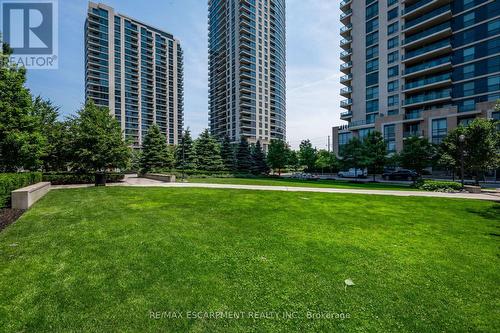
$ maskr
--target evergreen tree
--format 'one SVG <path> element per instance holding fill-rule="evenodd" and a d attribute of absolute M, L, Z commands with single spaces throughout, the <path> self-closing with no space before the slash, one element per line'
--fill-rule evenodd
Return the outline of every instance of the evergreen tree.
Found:
<path fill-rule="evenodd" d="M 176 168 L 182 170 L 196 170 L 197 166 L 197 161 L 196 154 L 192 137 L 189 128 L 187 128 L 182 136 L 181 141 L 176 150 Z"/>
<path fill-rule="evenodd" d="M 213 136 L 209 133 L 208 128 L 201 133 L 199 137 L 195 143 L 195 148 L 197 160 L 198 169 L 206 171 L 213 172 L 221 171 L 224 167 L 223 162 L 221 158 L 220 145 Z"/>
<path fill-rule="evenodd" d="M 264 174 L 268 174 L 269 172 L 269 167 L 267 164 L 266 156 L 262 148 L 260 141 L 256 141 L 258 142 L 253 146 L 252 153 L 252 173 L 256 175 Z"/>
<path fill-rule="evenodd" d="M 233 172 L 236 170 L 236 166 L 235 151 L 234 147 L 231 143 L 228 136 L 225 136 L 222 141 L 221 146 L 221 156 L 224 166 L 225 170 Z"/>
<path fill-rule="evenodd" d="M 281 170 L 285 168 L 288 162 L 288 158 L 290 150 L 287 144 L 283 140 L 277 139 L 272 139 L 269 148 L 267 157 L 270 167 L 274 170 L 278 169 L 278 173 L 281 177 Z"/>
<path fill-rule="evenodd" d="M 42 164 L 41 159 L 45 152 L 46 139 L 40 128 L 38 127 L 39 123 L 36 116 L 32 114 L 32 98 L 29 90 L 25 87 L 26 75 L 26 69 L 9 63 L 8 59 L 12 52 L 8 44 L 2 43 L 3 52 L 0 56 L 0 171 L 15 172 L 21 169 L 30 170 L 35 170 L 40 168 Z"/>
<path fill-rule="evenodd" d="M 144 139 L 142 147 L 142 153 L 140 159 L 140 172 L 144 174 L 154 171 L 159 171 L 173 168 L 173 157 L 170 150 L 167 145 L 166 137 L 160 132 L 160 128 L 154 123 L 149 129 Z"/>
<path fill-rule="evenodd" d="M 237 162 L 237 168 L 236 168 L 238 172 L 244 174 L 248 174 L 251 172 L 252 164 L 252 160 L 250 148 L 247 140 L 245 137 L 241 137 L 240 143 L 239 144 L 237 148 L 236 158 Z"/>

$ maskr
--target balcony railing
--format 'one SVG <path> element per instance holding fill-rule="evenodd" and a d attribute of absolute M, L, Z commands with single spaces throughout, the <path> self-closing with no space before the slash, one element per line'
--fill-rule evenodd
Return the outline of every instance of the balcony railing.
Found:
<path fill-rule="evenodd" d="M 444 89 L 446 90 L 428 92 L 423 94 L 418 95 L 405 99 L 404 105 L 409 105 L 426 102 L 439 99 L 446 98 L 451 98 L 451 89 Z"/>
<path fill-rule="evenodd" d="M 447 46 L 451 47 L 451 43 L 450 39 L 447 38 L 447 39 L 437 42 L 421 48 L 419 48 L 413 51 L 408 52 L 403 56 L 403 60 L 405 60 L 424 54 L 437 49 L 443 48 Z"/>
<path fill-rule="evenodd" d="M 449 56 L 445 56 L 447 57 L 443 57 L 430 61 L 417 65 L 409 67 L 404 70 L 405 75 L 417 72 L 434 67 L 438 66 L 440 65 L 451 61 L 451 57 Z"/>
<path fill-rule="evenodd" d="M 347 74 L 349 75 L 345 75 L 341 77 L 340 76 L 340 81 L 341 83 L 344 82 L 352 80 L 352 74 Z"/>
<path fill-rule="evenodd" d="M 415 10 L 416 9 L 421 7 L 425 5 L 434 1 L 435 0 L 421 0 L 419 1 L 406 7 L 405 8 L 403 11 L 403 15 L 405 15 Z"/>
<path fill-rule="evenodd" d="M 340 46 L 343 46 L 348 44 L 352 42 L 352 37 L 347 37 L 349 38 L 345 38 L 340 41 Z"/>
<path fill-rule="evenodd" d="M 349 87 L 342 88 L 340 91 L 341 95 L 349 94 L 352 93 L 352 87 L 349 86 Z"/>
<path fill-rule="evenodd" d="M 349 61 L 349 62 L 341 64 L 340 66 L 340 70 L 342 71 L 347 69 L 351 67 L 352 67 L 352 61 Z"/>
<path fill-rule="evenodd" d="M 418 137 L 423 137 L 424 135 L 423 131 L 421 130 L 408 130 L 403 132 L 403 138 Z"/>
<path fill-rule="evenodd" d="M 340 106 L 343 107 L 347 107 L 351 105 L 352 105 L 352 99 L 345 99 L 347 100 L 343 100 L 340 102 Z"/>
<path fill-rule="evenodd" d="M 404 118 L 407 120 L 409 120 L 418 119 L 422 117 L 422 111 L 418 110 L 419 111 L 414 111 L 406 113 Z"/>
<path fill-rule="evenodd" d="M 443 13 L 450 11 L 451 11 L 451 5 L 445 5 L 430 12 L 411 20 L 407 21 L 406 22 L 403 26 L 402 30 L 405 30 L 412 27 L 424 22 L 434 17 L 436 17 Z"/>
<path fill-rule="evenodd" d="M 344 12 L 340 15 L 340 19 L 341 21 L 343 20 L 352 14 L 352 9 L 350 9 Z"/>
<path fill-rule="evenodd" d="M 366 125 L 373 124 L 375 123 L 375 119 L 373 120 L 363 120 L 353 121 L 348 124 L 348 126 L 349 128 L 361 126 Z"/>
<path fill-rule="evenodd" d="M 341 118 L 348 118 L 352 117 L 353 113 L 352 111 L 345 111 L 347 112 L 342 112 L 340 115 Z"/>
<path fill-rule="evenodd" d="M 403 45 L 406 45 L 413 42 L 418 40 L 429 36 L 446 29 L 451 28 L 451 22 L 448 21 L 435 26 L 429 29 L 427 29 L 419 33 L 412 35 L 408 37 L 403 41 Z"/>
<path fill-rule="evenodd" d="M 338 7 L 342 8 L 349 4 L 349 3 L 353 1 L 351 0 L 344 0 L 340 2 L 340 6 Z"/>
<path fill-rule="evenodd" d="M 407 83 L 404 86 L 404 90 L 406 90 L 420 87 L 433 84 L 435 83 L 442 82 L 449 80 L 451 80 L 451 73 L 444 73 L 446 74 L 442 74 L 430 77 Z"/>
<path fill-rule="evenodd" d="M 341 34 L 346 32 L 352 29 L 352 23 L 348 23 L 348 24 L 342 27 L 341 26 L 340 32 Z"/>
<path fill-rule="evenodd" d="M 352 55 L 352 49 L 347 49 L 349 50 L 346 50 L 340 53 L 340 57 L 341 59 L 349 56 Z"/>

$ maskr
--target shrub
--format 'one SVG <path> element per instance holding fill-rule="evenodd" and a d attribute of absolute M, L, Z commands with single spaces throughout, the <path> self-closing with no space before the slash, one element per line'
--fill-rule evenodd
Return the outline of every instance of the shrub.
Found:
<path fill-rule="evenodd" d="M 45 173 L 42 180 L 51 182 L 52 185 L 60 185 L 83 184 L 91 184 L 95 183 L 95 174 L 83 173 Z M 124 173 L 106 173 L 106 181 L 111 183 L 121 181 L 124 177 Z"/>
<path fill-rule="evenodd" d="M 42 174 L 38 172 L 28 172 L 24 173 L 6 173 L 0 174 L 0 208 L 6 207 L 10 205 L 11 192 L 17 189 L 31 185 L 42 181 Z"/>
<path fill-rule="evenodd" d="M 426 180 L 421 182 L 416 186 L 420 189 L 427 191 L 442 192 L 446 192 L 459 191 L 462 189 L 462 185 L 459 183 L 451 181 L 440 181 Z"/>

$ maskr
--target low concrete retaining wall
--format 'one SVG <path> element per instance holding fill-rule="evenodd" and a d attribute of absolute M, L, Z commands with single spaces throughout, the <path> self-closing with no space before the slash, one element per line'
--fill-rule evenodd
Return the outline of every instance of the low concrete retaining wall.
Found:
<path fill-rule="evenodd" d="M 34 203 L 40 199 L 50 190 L 51 184 L 50 182 L 41 182 L 19 189 L 12 191 L 12 209 L 21 209 L 25 210 L 31 207 Z"/>
<path fill-rule="evenodd" d="M 141 176 L 144 178 L 160 181 L 171 183 L 175 183 L 176 181 L 176 177 L 175 175 L 159 174 L 146 174 Z"/>

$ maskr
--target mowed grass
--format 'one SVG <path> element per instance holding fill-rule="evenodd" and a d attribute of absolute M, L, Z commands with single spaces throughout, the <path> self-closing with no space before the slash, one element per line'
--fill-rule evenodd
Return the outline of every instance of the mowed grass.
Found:
<path fill-rule="evenodd" d="M 499 205 L 491 202 L 451 199 L 204 189 L 130 188 L 110 187 L 52 191 L 15 223 L 0 233 L 0 332 L 290 332 L 498 332 L 500 327 Z M 240 319 L 222 318 L 187 319 L 188 311 L 207 313 L 244 313 Z M 344 290 L 344 279 L 354 280 L 355 285 Z M 180 318 L 168 318 L 168 312 L 180 312 Z M 308 312 L 316 314 L 316 319 L 307 318 Z M 151 312 L 161 312 L 158 320 Z M 334 318 L 341 313 L 350 318 Z"/>
<path fill-rule="evenodd" d="M 198 178 L 194 177 L 188 179 L 188 182 L 199 183 L 229 184 L 248 185 L 280 186 L 301 187 L 337 188 L 342 189 L 362 189 L 385 190 L 417 190 L 409 185 L 385 183 L 378 183 L 366 182 L 366 180 L 354 181 L 356 180 L 308 180 L 288 178 L 206 178 Z"/>

